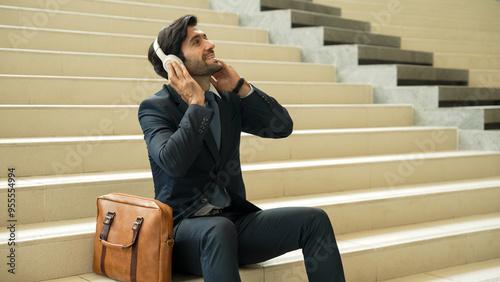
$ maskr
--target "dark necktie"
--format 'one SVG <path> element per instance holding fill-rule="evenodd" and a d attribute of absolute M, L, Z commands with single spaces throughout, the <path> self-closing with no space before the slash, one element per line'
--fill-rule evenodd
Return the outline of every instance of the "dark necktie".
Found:
<path fill-rule="evenodd" d="M 220 151 L 221 135 L 221 125 L 218 105 L 215 99 L 216 99 L 214 93 L 208 90 L 205 94 L 207 105 L 210 109 L 214 110 L 214 115 L 210 124 L 211 129 L 218 148 Z M 219 185 L 215 184 L 214 192 L 209 202 L 214 206 L 220 208 L 224 208 L 228 200 L 225 189 L 224 189 Z"/>
<path fill-rule="evenodd" d="M 215 96 L 213 92 L 209 91 L 208 90 L 205 94 L 207 105 L 210 109 L 214 110 L 214 115 L 211 122 L 210 123 L 210 127 L 217 145 L 218 149 L 220 149 L 221 137 L 221 127 L 219 111 L 218 105 L 216 101 L 215 100 Z"/>

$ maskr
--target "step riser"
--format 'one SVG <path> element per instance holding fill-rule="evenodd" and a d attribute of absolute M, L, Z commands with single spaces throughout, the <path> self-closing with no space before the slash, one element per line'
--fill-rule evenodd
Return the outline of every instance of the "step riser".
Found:
<path fill-rule="evenodd" d="M 414 16 L 398 15 L 392 14 L 390 20 L 390 25 L 411 27 L 415 26 L 432 28 L 437 26 L 441 28 L 453 30 L 468 30 L 472 32 L 476 30 L 492 31 L 496 31 L 497 27 L 492 24 L 486 24 L 482 21 L 470 21 L 444 20 L 439 17 Z M 362 12 L 350 11 L 347 10 L 342 13 L 343 17 L 355 20 L 367 20 L 371 22 L 375 31 L 377 23 L 380 26 L 380 19 L 367 13 Z"/>
<path fill-rule="evenodd" d="M 368 107 L 360 108 L 352 107 L 324 108 L 302 108 L 295 108 L 289 107 L 287 108 L 294 121 L 294 129 L 322 129 L 345 128 L 354 128 L 400 126 L 409 126 L 413 125 L 412 108 L 404 106 L 396 107 L 383 108 L 375 107 L 372 108 Z M 326 117 L 319 119 L 316 117 Z M 315 118 L 314 122 L 311 117 Z"/>
<path fill-rule="evenodd" d="M 44 0 L 40 1 L 30 0 L 26 0 L 21 2 L 13 0 L 3 0 L 1 5 L 6 5 L 39 9 L 49 9 L 61 11 L 66 11 L 84 13 L 99 14 L 141 18 L 165 20 L 166 19 L 173 21 L 183 15 L 189 14 L 193 14 L 193 9 L 185 7 L 165 6 L 151 6 L 146 4 L 138 5 L 134 5 L 124 2 L 121 3 L 101 1 L 97 2 L 91 1 L 58 1 Z M 195 14 L 198 18 L 200 22 L 225 25 L 238 25 L 238 18 L 236 14 L 220 12 L 216 12 L 208 10 L 196 10 Z"/>
<path fill-rule="evenodd" d="M 7 74 L 24 74 L 68 76 L 134 77 L 139 78 L 160 78 L 153 70 L 149 62 L 145 56 L 116 56 L 98 55 L 90 53 L 67 53 L 24 51 L 15 51 L 3 48 L 0 52 L 0 59 L 3 63 L 0 67 L 0 73 Z M 244 61 L 224 60 L 249 81 L 257 80 L 268 81 L 294 81 L 317 82 L 335 82 L 335 66 L 294 63 L 277 63 Z"/>
<path fill-rule="evenodd" d="M 100 79 L 98 78 L 68 77 L 31 76 L 0 76 L 0 84 L 10 91 L 0 97 L 0 104 L 10 104 L 21 105 L 25 104 L 42 105 L 138 105 L 142 101 L 155 93 L 168 81 L 164 79 L 118 79 L 108 78 Z M 92 91 L 89 91 L 89 85 L 92 85 Z"/>
<path fill-rule="evenodd" d="M 474 33 L 466 31 L 460 30 L 438 29 L 434 28 L 416 27 L 409 28 L 407 27 L 393 26 L 385 25 L 378 28 L 374 28 L 373 33 L 380 34 L 384 34 L 403 37 L 414 38 L 426 39 L 449 40 L 462 40 L 481 42 L 500 42 L 500 35 L 494 32 L 489 32 L 483 31 Z"/>
<path fill-rule="evenodd" d="M 500 71 L 496 70 L 471 70 L 469 76 L 469 84 L 470 86 L 481 87 L 491 87 L 500 88 Z"/>
<path fill-rule="evenodd" d="M 348 1 L 336 1 L 333 3 L 329 0 L 316 0 L 313 2 L 324 4 L 324 5 L 333 4 L 337 7 L 347 10 L 363 12 L 370 12 L 370 15 L 376 15 L 385 16 L 389 14 L 401 14 L 409 16 L 424 16 L 447 18 L 466 20 L 480 20 L 485 18 L 491 18 L 491 20 L 496 20 L 496 14 L 491 11 L 483 11 L 474 13 L 469 10 L 463 11 L 455 9 L 451 10 L 445 9 L 441 9 L 435 5 L 431 7 L 426 4 L 419 6 L 418 3 L 404 3 L 404 5 L 396 5 L 397 1 L 392 5 L 385 3 L 369 3 L 367 2 L 359 3 Z"/>
<path fill-rule="evenodd" d="M 109 79 L 51 77 L 5 76 L 0 76 L 0 85 L 9 90 L 0 97 L 0 104 L 71 105 L 138 105 L 143 100 L 157 92 L 167 80 L 141 80 L 127 79 L 123 80 Z M 260 89 L 271 95 L 282 104 L 372 104 L 372 91 L 370 85 L 358 85 L 310 83 L 268 82 L 257 81 L 252 83 Z M 87 89 L 89 84 L 93 86 L 93 92 Z"/>
<path fill-rule="evenodd" d="M 20 224 L 38 223 L 55 221 L 76 219 L 96 216 L 96 199 L 100 196 L 105 194 L 118 192 L 143 197 L 154 198 L 154 186 L 152 178 L 145 179 L 109 182 L 58 184 L 43 186 L 42 185 L 23 189 L 16 189 L 17 206 L 16 219 Z M 0 193 L 0 199 L 7 201 L 7 195 L 2 190 Z M 7 222 L 7 214 L 3 212 L 0 217 L 3 221 L 1 222 Z M 55 181 L 57 184 L 57 177 Z"/>
<path fill-rule="evenodd" d="M 89 31 L 138 35 L 156 36 L 160 29 L 171 23 L 171 20 L 135 20 L 116 18 L 94 15 L 41 10 L 42 9 L 13 9 L 0 7 L 0 13 L 3 15 L 0 24 L 27 27 L 47 28 L 84 31 Z M 259 30 L 240 28 L 236 26 L 217 26 L 200 23 L 198 27 L 209 35 L 209 38 L 224 40 L 231 40 L 247 42 L 266 43 L 268 39 L 266 30 Z M 25 31 L 22 38 L 8 38 L 13 47 L 19 48 L 22 43 L 37 35 Z"/>
<path fill-rule="evenodd" d="M 406 39 L 405 39 L 403 40 L 401 48 L 409 50 L 417 50 L 429 52 L 461 53 L 470 54 L 500 55 L 500 44 L 488 44 L 474 45 L 469 42 L 453 41 L 449 42 L 445 42 L 433 40 Z"/>
<path fill-rule="evenodd" d="M 410 132 L 402 133 L 404 132 L 365 133 L 359 132 L 336 134 L 298 134 L 282 140 L 270 140 L 252 136 L 244 136 L 241 143 L 240 157 L 243 163 L 258 162 L 309 159 L 375 155 L 407 153 L 415 152 L 419 151 L 422 141 L 435 139 L 439 136 L 443 142 L 436 143 L 435 151 L 449 151 L 456 150 L 457 146 L 457 133 L 452 129 L 448 129 L 442 130 L 441 129 L 434 131 Z M 391 146 L 387 146 L 387 142 L 391 142 Z"/>
<path fill-rule="evenodd" d="M 240 153 L 242 163 L 248 163 L 270 161 L 280 161 L 304 159 L 390 154 L 408 153 L 421 151 L 427 140 L 440 139 L 434 144 L 433 151 L 446 151 L 457 150 L 457 132 L 452 129 L 440 129 L 438 130 L 424 130 L 417 132 L 394 132 L 311 134 L 295 134 L 286 139 L 280 140 L 264 139 L 247 135 L 242 136 Z M 16 167 L 22 176 L 28 176 L 76 173 L 84 171 L 93 172 L 110 170 L 149 169 L 145 142 L 140 138 L 128 141 L 123 140 L 115 141 L 93 141 L 89 140 L 78 142 L 63 142 L 43 145 L 35 144 L 29 144 L 6 146 L 0 147 L 0 151 L 5 158 L 2 162 L 2 169 L 6 170 L 10 167 Z M 391 142 L 391 146 L 387 146 L 387 142 Z"/>
<path fill-rule="evenodd" d="M 247 197 L 254 199 L 261 199 L 274 197 L 293 196 L 303 195 L 305 186 L 308 193 L 327 193 L 337 191 L 373 188 L 434 182 L 470 179 L 498 175 L 498 167 L 500 167 L 500 157 L 475 156 L 459 158 L 430 159 L 421 159 L 426 153 L 418 153 L 406 159 L 398 161 L 390 161 L 373 164 L 362 163 L 303 168 L 276 170 L 244 171 L 244 176 L 247 187 L 256 187 L 247 191 Z M 476 164 L 474 168 L 469 168 L 472 161 Z"/>
<path fill-rule="evenodd" d="M 154 41 L 154 37 L 144 37 L 116 36 L 109 34 L 96 34 L 52 31 L 44 29 L 26 29 L 0 28 L 0 36 L 3 38 L 8 38 L 16 36 L 21 39 L 26 31 L 37 35 L 31 39 L 24 41 L 18 46 L 12 46 L 12 42 L 4 41 L 0 42 L 0 47 L 6 48 L 17 47 L 28 49 L 81 52 L 121 54 L 138 55 L 146 55 L 148 46 Z M 300 62 L 300 49 L 294 47 L 290 47 L 269 45 L 257 45 L 245 43 L 236 43 L 213 40 L 216 53 L 220 58 L 233 59 L 267 60 L 272 61 L 281 61 Z M 53 42 L 58 42 L 57 46 Z"/>
<path fill-rule="evenodd" d="M 453 68 L 460 68 L 483 69 L 492 69 L 490 70 L 500 69 L 500 56 L 486 56 L 470 55 L 470 56 L 462 54 L 448 54 L 440 53 L 435 55 L 434 66 L 438 67 Z"/>
<path fill-rule="evenodd" d="M 85 108 L 67 108 L 69 107 L 37 109 L 10 107 L 1 108 L 0 117 L 6 121 L 6 125 L 0 134 L 0 138 L 46 137 L 67 136 L 87 136 L 120 135 L 142 134 L 137 116 L 138 106 L 121 106 L 123 107 Z M 311 107 L 302 107 L 288 106 L 287 108 L 294 122 L 294 129 L 322 129 L 345 128 L 379 127 L 412 126 L 412 108 L 408 106 L 379 106 L 375 107 L 367 106 Z M 53 124 L 59 124 L 55 128 Z"/>

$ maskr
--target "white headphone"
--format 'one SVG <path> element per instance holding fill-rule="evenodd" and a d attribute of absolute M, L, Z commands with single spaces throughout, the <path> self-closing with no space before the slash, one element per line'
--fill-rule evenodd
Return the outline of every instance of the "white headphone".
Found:
<path fill-rule="evenodd" d="M 156 38 L 153 45 L 155 52 L 159 58 L 162 62 L 164 68 L 167 73 L 168 73 L 167 63 L 174 61 L 180 66 L 184 64 L 183 63 L 181 59 L 176 56 L 172 54 L 166 55 L 165 54 L 160 47 L 158 41 L 158 39 Z"/>

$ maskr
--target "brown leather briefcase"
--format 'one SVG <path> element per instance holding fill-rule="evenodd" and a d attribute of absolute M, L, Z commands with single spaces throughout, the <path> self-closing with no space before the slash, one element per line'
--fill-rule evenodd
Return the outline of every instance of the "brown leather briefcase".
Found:
<path fill-rule="evenodd" d="M 114 279 L 122 281 L 171 281 L 171 266 L 172 250 L 174 242 L 173 235 L 173 216 L 172 209 L 167 205 L 156 200 L 121 194 L 109 194 L 97 198 L 97 214 L 96 231 L 94 247 L 93 270 L 98 274 Z"/>

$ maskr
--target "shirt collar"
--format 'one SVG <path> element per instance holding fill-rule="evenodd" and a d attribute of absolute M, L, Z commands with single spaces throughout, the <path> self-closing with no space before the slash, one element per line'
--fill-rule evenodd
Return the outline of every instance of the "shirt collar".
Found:
<path fill-rule="evenodd" d="M 221 98 L 221 96 L 217 90 L 211 82 L 210 85 L 209 91 L 213 92 L 214 94 L 220 98 Z"/>

